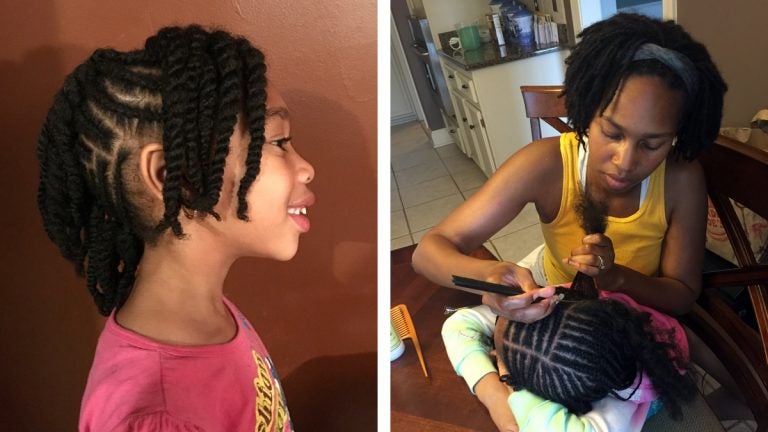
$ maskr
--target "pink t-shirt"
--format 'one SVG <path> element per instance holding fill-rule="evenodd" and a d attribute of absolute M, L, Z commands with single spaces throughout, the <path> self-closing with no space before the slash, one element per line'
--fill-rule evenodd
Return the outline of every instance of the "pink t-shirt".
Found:
<path fill-rule="evenodd" d="M 116 431 L 250 431 L 284 432 L 293 430 L 282 389 L 264 344 L 242 313 L 228 299 L 223 300 L 237 323 L 237 335 L 227 343 L 202 346 L 175 346 L 158 343 L 121 327 L 116 323 L 113 311 L 101 333 L 81 406 L 79 430 L 89 432 Z"/>

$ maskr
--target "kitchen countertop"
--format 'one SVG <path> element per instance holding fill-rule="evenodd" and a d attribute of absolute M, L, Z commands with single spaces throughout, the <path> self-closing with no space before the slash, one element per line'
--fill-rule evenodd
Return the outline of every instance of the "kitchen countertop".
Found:
<path fill-rule="evenodd" d="M 502 64 L 534 56 L 562 50 L 570 48 L 565 44 L 550 44 L 542 45 L 536 44 L 526 47 L 521 46 L 517 44 L 508 44 L 503 46 L 499 46 L 493 43 L 483 43 L 478 49 L 465 51 L 466 52 L 455 51 L 450 48 L 439 50 L 441 56 L 463 69 L 469 71 Z"/>

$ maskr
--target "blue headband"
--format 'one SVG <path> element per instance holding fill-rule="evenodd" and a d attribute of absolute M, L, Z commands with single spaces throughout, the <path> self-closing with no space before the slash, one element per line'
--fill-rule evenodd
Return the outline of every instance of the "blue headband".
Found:
<path fill-rule="evenodd" d="M 684 55 L 676 51 L 651 43 L 645 43 L 639 47 L 632 60 L 655 59 L 661 62 L 671 69 L 682 79 L 690 96 L 696 93 L 698 82 L 697 72 L 692 62 Z"/>

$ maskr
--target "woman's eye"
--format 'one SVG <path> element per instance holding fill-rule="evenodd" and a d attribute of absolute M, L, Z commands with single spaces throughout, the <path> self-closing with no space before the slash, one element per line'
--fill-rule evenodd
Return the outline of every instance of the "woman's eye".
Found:
<path fill-rule="evenodd" d="M 647 142 L 643 142 L 642 145 L 644 148 L 650 151 L 654 151 L 659 149 L 662 146 L 660 145 L 654 144 Z"/>
<path fill-rule="evenodd" d="M 286 151 L 285 146 L 290 142 L 291 138 L 292 137 L 286 137 L 271 141 L 270 143 L 280 148 L 281 150 Z"/>

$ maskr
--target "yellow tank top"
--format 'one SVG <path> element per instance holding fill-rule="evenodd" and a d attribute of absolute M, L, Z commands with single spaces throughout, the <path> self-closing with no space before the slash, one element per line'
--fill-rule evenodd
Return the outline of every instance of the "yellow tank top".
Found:
<path fill-rule="evenodd" d="M 616 254 L 615 262 L 635 270 L 646 275 L 653 276 L 658 273 L 662 243 L 667 229 L 664 196 L 665 161 L 651 173 L 649 185 L 646 195 L 637 212 L 627 217 L 621 218 L 609 216 L 605 234 L 612 240 Z M 541 224 L 545 245 L 543 259 L 543 266 L 549 284 L 560 284 L 572 281 L 576 272 L 572 267 L 562 263 L 562 259 L 568 257 L 572 249 L 580 244 L 585 234 L 581 228 L 573 205 L 579 199 L 581 187 L 578 165 L 578 141 L 574 133 L 561 134 L 560 145 L 563 163 L 563 181 L 561 203 L 557 215 L 553 221 L 547 224 Z"/>

